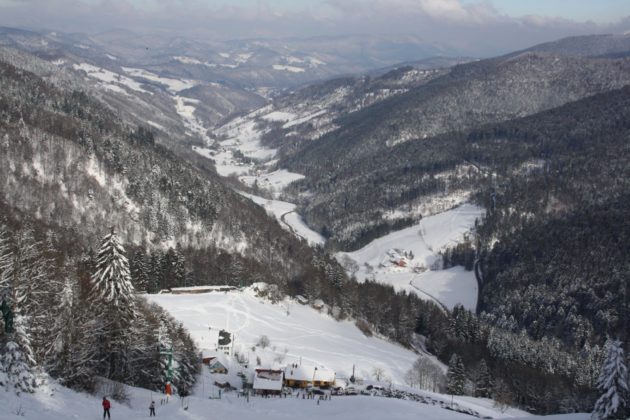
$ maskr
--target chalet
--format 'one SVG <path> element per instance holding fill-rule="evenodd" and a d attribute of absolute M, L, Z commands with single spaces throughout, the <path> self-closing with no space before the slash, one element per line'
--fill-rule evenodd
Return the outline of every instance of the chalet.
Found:
<path fill-rule="evenodd" d="M 284 382 L 287 387 L 298 388 L 305 388 L 312 384 L 313 374 L 313 370 L 301 365 L 295 364 L 291 364 L 285 368 L 284 373 Z"/>
<path fill-rule="evenodd" d="M 213 357 L 209 362 L 208 366 L 211 373 L 220 374 L 227 374 L 228 370 L 224 363 L 221 362 L 218 357 Z"/>
<path fill-rule="evenodd" d="M 222 354 L 212 350 L 204 349 L 201 353 L 202 363 L 208 366 L 210 373 L 228 374 L 228 370 L 227 366 L 230 365 Z"/>
<path fill-rule="evenodd" d="M 278 395 L 281 393 L 283 385 L 283 370 L 267 369 L 256 369 L 256 373 L 254 378 L 253 387 L 254 392 L 258 395 Z"/>
<path fill-rule="evenodd" d="M 335 381 L 335 372 L 323 367 L 305 366 L 293 364 L 286 367 L 284 371 L 284 379 L 286 387 L 299 388 L 306 388 L 309 386 L 314 386 L 322 388 L 328 388 L 333 386 Z"/>
<path fill-rule="evenodd" d="M 313 386 L 324 388 L 329 388 L 334 386 L 335 382 L 335 372 L 331 370 L 321 367 L 315 367 L 313 377 Z"/>
<path fill-rule="evenodd" d="M 205 349 L 203 349 L 200 354 L 201 358 L 203 364 L 208 365 L 209 365 L 211 359 L 217 358 L 216 357 L 216 352 L 211 350 Z"/>

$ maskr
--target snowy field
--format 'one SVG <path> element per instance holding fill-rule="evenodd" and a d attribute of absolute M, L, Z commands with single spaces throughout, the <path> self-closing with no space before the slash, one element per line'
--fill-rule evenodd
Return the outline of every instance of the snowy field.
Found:
<path fill-rule="evenodd" d="M 465 204 L 451 210 L 423 218 L 418 224 L 377 239 L 359 250 L 348 253 L 337 253 L 337 259 L 352 273 L 347 261 L 355 262 L 356 278 L 361 282 L 367 278 L 392 285 L 398 289 L 416 293 L 421 298 L 435 300 L 450 309 L 459 302 L 467 308 L 475 309 L 477 298 L 477 284 L 473 272 L 469 272 L 460 267 L 456 267 L 446 270 L 440 270 L 438 252 L 446 247 L 456 245 L 474 227 L 475 221 L 483 216 L 483 209 L 471 204 Z"/>
<path fill-rule="evenodd" d="M 299 363 L 324 366 L 337 372 L 338 376 L 349 377 L 355 363 L 357 376 L 370 378 L 373 367 L 381 367 L 395 383 L 404 384 L 404 375 L 417 358 L 416 354 L 399 345 L 374 337 L 366 337 L 351 321 L 338 322 L 331 317 L 312 308 L 287 299 L 280 304 L 271 304 L 268 300 L 257 297 L 253 288 L 248 288 L 243 291 L 189 295 L 147 295 L 148 299 L 159 304 L 167 310 L 188 329 L 200 348 L 214 349 L 218 330 L 225 329 L 235 334 L 237 346 L 253 361 L 257 356 L 267 365 Z M 267 349 L 252 352 L 251 347 L 265 334 L 272 342 Z"/>
<path fill-rule="evenodd" d="M 95 66 L 85 63 L 73 64 L 73 68 L 84 72 L 91 78 L 95 79 L 101 82 L 100 85 L 105 88 L 111 90 L 121 93 L 125 93 L 125 91 L 120 88 L 123 86 L 135 91 L 143 93 L 151 93 L 142 88 L 142 84 L 132 79 L 120 74 Z"/>
<path fill-rule="evenodd" d="M 245 185 L 252 186 L 257 183 L 258 187 L 262 189 L 268 190 L 277 194 L 292 182 L 302 179 L 304 176 L 300 174 L 290 172 L 284 169 L 280 169 L 272 172 L 263 172 L 258 175 L 252 176 L 243 176 L 239 178 Z"/>
<path fill-rule="evenodd" d="M 196 81 L 175 79 L 158 76 L 158 75 L 143 69 L 135 68 L 121 67 L 125 72 L 133 77 L 139 78 L 160 84 L 166 87 L 170 92 L 174 93 L 194 87 L 197 83 Z"/>

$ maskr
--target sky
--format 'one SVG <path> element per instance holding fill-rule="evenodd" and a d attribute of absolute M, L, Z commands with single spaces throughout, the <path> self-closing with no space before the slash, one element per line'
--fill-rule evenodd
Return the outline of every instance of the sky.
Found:
<path fill-rule="evenodd" d="M 49 29 L 58 31 L 95 33 L 116 29 L 127 29 L 135 32 L 181 35 L 207 39 L 277 38 L 359 34 L 374 36 L 393 35 L 412 35 L 430 43 L 448 46 L 464 53 L 469 52 L 475 55 L 488 55 L 505 52 L 572 35 L 603 33 L 620 33 L 630 30 L 630 0 L 0 0 L 0 25 L 33 29 Z"/>

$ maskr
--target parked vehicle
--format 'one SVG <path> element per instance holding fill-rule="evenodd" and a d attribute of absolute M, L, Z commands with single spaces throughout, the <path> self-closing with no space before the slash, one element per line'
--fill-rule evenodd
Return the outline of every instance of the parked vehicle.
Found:
<path fill-rule="evenodd" d="M 351 386 L 350 386 L 346 388 L 345 393 L 347 395 L 358 395 L 358 390 L 355 388 Z"/>

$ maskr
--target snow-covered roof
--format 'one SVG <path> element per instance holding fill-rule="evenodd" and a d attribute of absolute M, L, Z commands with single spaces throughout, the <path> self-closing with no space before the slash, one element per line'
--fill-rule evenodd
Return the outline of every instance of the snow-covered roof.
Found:
<path fill-rule="evenodd" d="M 284 371 L 285 379 L 290 380 L 312 382 L 310 381 L 333 382 L 335 379 L 335 372 L 326 368 L 319 366 L 318 367 L 312 366 L 295 365 L 295 364 L 286 367 Z"/>
<path fill-rule="evenodd" d="M 316 369 L 315 367 L 313 379 L 314 381 L 325 382 L 331 382 L 331 383 L 335 381 L 335 372 L 326 368 L 318 367 Z"/>
<path fill-rule="evenodd" d="M 313 380 L 314 367 L 310 367 L 299 365 L 290 365 L 286 367 L 284 372 L 286 380 L 305 381 L 309 381 L 309 382 Z"/>
<path fill-rule="evenodd" d="M 214 350 L 206 349 L 202 349 L 202 359 L 210 359 L 210 365 L 211 365 L 217 362 L 221 364 L 222 366 L 227 368 L 230 364 L 228 359 L 226 355 L 222 352 Z"/>
<path fill-rule="evenodd" d="M 283 381 L 283 372 L 280 370 L 257 369 L 256 374 L 254 378 L 253 388 L 256 390 L 264 390 L 279 391 L 282 389 Z"/>

